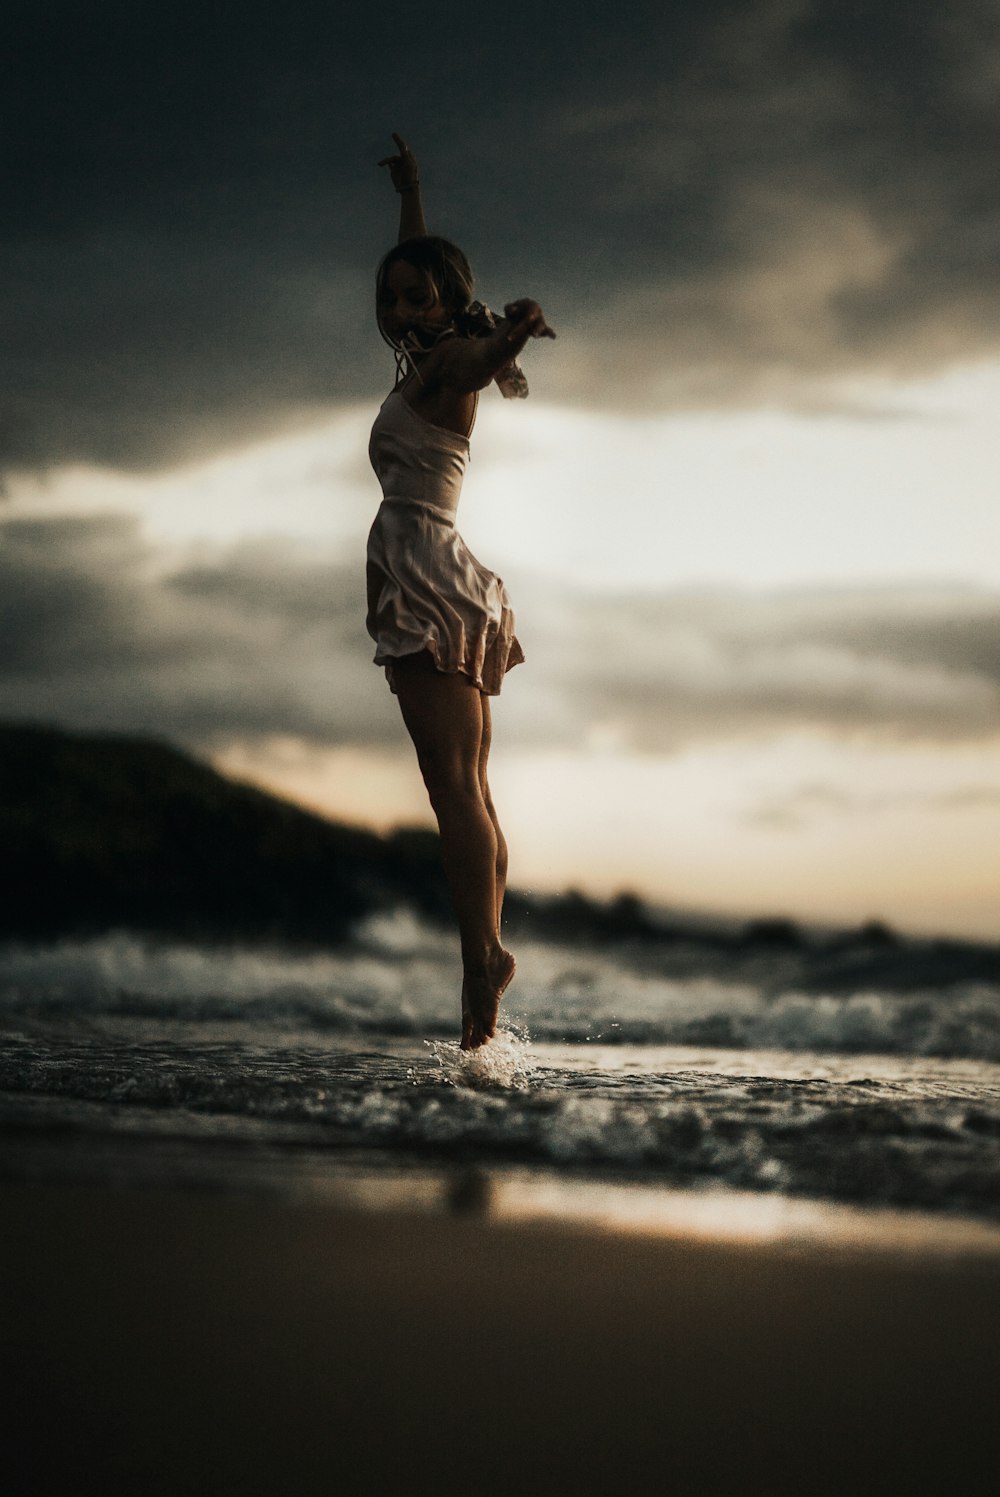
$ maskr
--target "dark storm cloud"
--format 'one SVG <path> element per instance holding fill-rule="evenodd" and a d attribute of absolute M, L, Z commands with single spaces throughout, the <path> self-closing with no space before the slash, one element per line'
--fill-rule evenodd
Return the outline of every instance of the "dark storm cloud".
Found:
<path fill-rule="evenodd" d="M 272 541 L 186 558 L 150 547 L 131 518 L 93 518 L 8 522 L 0 532 L 0 716 L 162 734 L 199 748 L 288 734 L 318 745 L 404 745 L 397 709 L 370 664 L 373 647 L 363 629 L 364 601 L 357 570 Z M 947 587 L 763 592 L 705 589 L 620 597 L 554 591 L 548 583 L 536 601 L 519 585 L 538 638 L 526 638 L 530 666 L 516 673 L 503 699 L 504 739 L 525 749 L 610 744 L 628 751 L 670 753 L 693 743 L 806 729 L 893 741 L 955 742 L 983 740 L 1000 734 L 1000 593 Z"/>
<path fill-rule="evenodd" d="M 312 561 L 274 542 L 231 550 L 222 559 L 191 564 L 164 557 L 142 542 L 137 522 L 128 517 L 9 522 L 0 529 L 0 715 L 9 719 L 55 721 L 69 725 L 156 733 L 195 746 L 209 747 L 218 740 L 288 734 L 327 744 L 377 740 L 396 726 L 393 712 L 372 687 L 369 641 L 363 627 L 363 583 L 341 566 Z"/>
<path fill-rule="evenodd" d="M 995 166 L 1000 129 L 996 82 L 1000 53 L 1000 20 L 995 9 L 974 1 L 945 9 L 800 0 L 765 0 L 759 5 L 731 8 L 706 30 L 696 63 L 682 75 L 629 100 L 625 94 L 573 110 L 563 121 L 566 131 L 607 164 L 594 174 L 608 215 L 628 227 L 628 273 L 585 320 L 586 332 L 631 346 L 633 383 L 676 403 L 773 399 L 807 408 L 836 400 L 836 377 L 868 373 L 903 377 L 996 350 L 1000 336 L 1000 192 Z"/>
<path fill-rule="evenodd" d="M 997 74 L 1000 26 L 994 6 L 971 0 L 931 9 L 882 0 L 768 0 L 575 8 L 573 13 L 511 1 L 482 21 L 450 0 L 426 14 L 409 6 L 176 4 L 172 8 L 13 2 L 5 7 L 7 135 L 0 144 L 2 379 L 0 459 L 13 466 L 84 459 L 136 467 L 243 439 L 319 403 L 372 396 L 386 380 L 385 354 L 370 325 L 371 266 L 391 238 L 397 201 L 373 165 L 399 127 L 421 148 L 431 224 L 467 245 L 491 300 L 531 290 L 549 309 L 562 341 L 532 361 L 539 394 L 603 404 L 666 406 L 772 400 L 808 408 L 851 401 L 836 379 L 869 371 L 908 375 L 997 349 L 1000 332 Z"/>

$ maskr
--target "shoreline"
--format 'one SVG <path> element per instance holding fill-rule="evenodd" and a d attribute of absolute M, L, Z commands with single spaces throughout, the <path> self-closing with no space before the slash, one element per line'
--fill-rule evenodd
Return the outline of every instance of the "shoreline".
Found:
<path fill-rule="evenodd" d="M 328 1149 L 292 1130 L 280 1143 L 269 1137 L 236 1142 L 213 1135 L 177 1137 L 172 1130 L 126 1133 L 74 1130 L 46 1132 L 31 1107 L 13 1127 L 9 1121 L 0 1163 L 0 1193 L 9 1188 L 109 1191 L 160 1194 L 324 1207 L 341 1213 L 474 1215 L 493 1224 L 747 1245 L 771 1245 L 827 1255 L 914 1259 L 947 1264 L 976 1260 L 1000 1264 L 1000 1221 L 961 1210 L 857 1201 L 772 1188 L 748 1189 L 704 1179 L 686 1186 L 623 1174 L 578 1172 L 548 1163 L 442 1160 L 369 1147 Z"/>
<path fill-rule="evenodd" d="M 430 1477 L 440 1489 L 609 1491 L 649 1479 L 676 1491 L 873 1492 L 890 1483 L 897 1489 L 983 1491 L 997 1452 L 995 1392 L 1000 1376 L 1000 1257 L 979 1230 L 943 1254 L 914 1237 L 900 1248 L 898 1219 L 872 1226 L 873 1214 L 836 1207 L 843 1232 L 781 1228 L 725 1236 L 716 1222 L 675 1215 L 672 1227 L 618 1210 L 563 1212 L 509 1182 L 479 1196 L 468 1174 L 465 1194 L 406 1206 L 404 1197 L 320 1199 L 93 1185 L 0 1184 L 0 1280 L 7 1364 L 13 1372 L 11 1494 L 53 1489 L 52 1482 L 105 1476 L 145 1494 L 370 1491 Z"/>

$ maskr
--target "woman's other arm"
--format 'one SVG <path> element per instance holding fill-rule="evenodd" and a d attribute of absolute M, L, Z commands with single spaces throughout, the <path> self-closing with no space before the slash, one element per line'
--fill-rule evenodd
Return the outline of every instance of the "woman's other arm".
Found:
<path fill-rule="evenodd" d="M 555 338 L 556 334 L 546 323 L 541 307 L 531 299 L 522 299 L 504 306 L 505 317 L 488 336 L 469 339 L 451 339 L 440 346 L 442 382 L 457 390 L 469 392 L 484 389 L 505 366 L 515 359 L 530 339 L 542 337 Z"/>
<path fill-rule="evenodd" d="M 385 158 L 378 163 L 380 167 L 388 165 L 394 187 L 401 198 L 399 232 L 399 240 L 425 236 L 427 232 L 421 200 L 418 165 L 415 156 L 398 134 L 393 132 L 393 138 L 400 154 Z"/>

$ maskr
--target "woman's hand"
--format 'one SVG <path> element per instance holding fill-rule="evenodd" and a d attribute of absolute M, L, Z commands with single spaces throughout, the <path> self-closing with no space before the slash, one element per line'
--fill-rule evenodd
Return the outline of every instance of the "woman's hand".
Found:
<path fill-rule="evenodd" d="M 392 137 L 397 146 L 399 154 L 385 158 L 378 163 L 379 167 L 388 166 L 395 190 L 399 193 L 411 190 L 419 184 L 419 171 L 416 158 L 399 134 L 393 132 Z"/>
<path fill-rule="evenodd" d="M 508 368 L 531 338 L 546 337 L 555 339 L 556 333 L 546 324 L 540 304 L 528 299 L 522 299 L 505 305 L 505 316 L 487 336 L 449 338 L 439 343 L 427 360 L 436 359 L 437 377 L 450 388 L 467 393 L 484 389 L 499 372 Z"/>
<path fill-rule="evenodd" d="M 506 335 L 509 342 L 522 346 L 529 338 L 546 337 L 555 339 L 556 333 L 546 324 L 542 310 L 538 303 L 528 299 L 521 299 L 505 305 L 504 314 L 509 323 Z"/>

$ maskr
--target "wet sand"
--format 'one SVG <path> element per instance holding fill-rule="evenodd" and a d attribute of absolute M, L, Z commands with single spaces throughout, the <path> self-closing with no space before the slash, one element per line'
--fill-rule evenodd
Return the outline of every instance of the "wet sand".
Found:
<path fill-rule="evenodd" d="M 820 1241 L 739 1241 L 551 1218 L 499 1220 L 477 1211 L 368 1211 L 324 1203 L 98 1186 L 6 1185 L 0 1188 L 0 1293 L 6 1379 L 3 1487 L 10 1497 L 107 1486 L 131 1494 L 330 1494 L 397 1490 L 612 1493 L 651 1483 L 666 1493 L 743 1493 L 992 1492 L 995 1488 L 1000 1360 L 1000 1256 L 984 1251 L 891 1251 L 860 1242 L 834 1250 Z"/>

